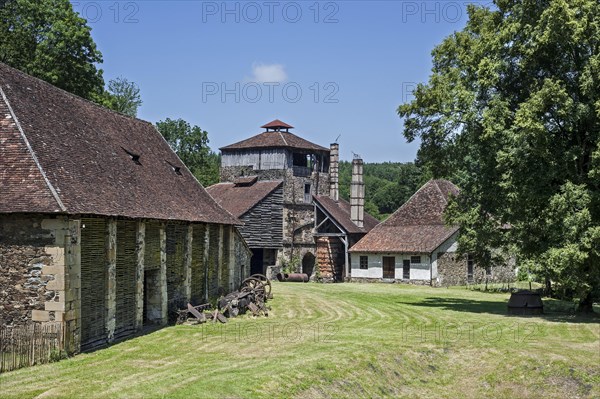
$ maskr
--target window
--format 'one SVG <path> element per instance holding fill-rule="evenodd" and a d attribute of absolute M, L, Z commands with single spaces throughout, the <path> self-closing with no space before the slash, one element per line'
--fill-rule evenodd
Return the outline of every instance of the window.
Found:
<path fill-rule="evenodd" d="M 421 256 L 411 256 L 410 261 L 411 264 L 421 264 Z"/>
<path fill-rule="evenodd" d="M 132 161 L 138 165 L 141 165 L 140 159 L 140 155 L 138 154 L 136 154 L 122 147 L 121 147 L 129 156 L 132 160 Z"/>
<path fill-rule="evenodd" d="M 182 175 L 181 169 L 182 168 L 176 165 L 175 165 L 168 161 L 166 161 L 169 165 L 175 174 L 180 175 Z"/>
<path fill-rule="evenodd" d="M 311 189 L 311 185 L 310 183 L 306 183 L 304 186 L 304 202 L 306 203 L 310 203 L 312 202 Z"/>
<path fill-rule="evenodd" d="M 470 253 L 467 258 L 467 282 L 472 283 L 473 281 L 474 261 L 474 259 L 472 255 Z"/>
<path fill-rule="evenodd" d="M 368 269 L 368 256 L 360 256 L 360 269 Z"/>

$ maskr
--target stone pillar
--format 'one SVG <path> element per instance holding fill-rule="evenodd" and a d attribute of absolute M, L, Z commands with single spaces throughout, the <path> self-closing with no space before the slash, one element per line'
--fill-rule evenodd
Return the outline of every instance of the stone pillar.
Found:
<path fill-rule="evenodd" d="M 185 248 L 184 263 L 184 280 L 183 293 L 186 303 L 189 303 L 191 300 L 191 291 L 192 269 L 192 255 L 193 233 L 193 225 L 189 223 L 186 237 L 187 239 Z"/>
<path fill-rule="evenodd" d="M 81 268 L 80 237 L 80 221 L 63 219 L 43 219 L 42 224 L 42 229 L 50 231 L 54 239 L 54 246 L 46 246 L 45 250 L 52 258 L 51 264 L 43 266 L 42 274 L 46 276 L 52 276 L 46 286 L 46 291 L 53 292 L 52 299 L 44 303 L 44 310 L 32 312 L 32 320 L 47 323 L 61 322 L 64 330 L 64 350 L 71 355 L 80 352 L 81 322 Z"/>
<path fill-rule="evenodd" d="M 160 300 L 160 307 L 161 315 L 160 324 L 165 326 L 168 322 L 168 318 L 167 277 L 167 247 L 166 226 L 163 222 L 160 227 L 160 233 L 159 231 L 160 241 L 160 274 L 159 278 Z"/>
<path fill-rule="evenodd" d="M 106 226 L 106 239 L 105 243 L 106 255 L 107 282 L 106 303 L 106 308 L 107 312 L 106 317 L 106 328 L 107 340 L 109 343 L 114 341 L 114 334 L 116 326 L 116 262 L 117 230 L 117 221 L 114 219 L 108 219 Z"/>
<path fill-rule="evenodd" d="M 235 225 L 227 226 L 230 230 L 229 238 L 230 236 L 229 245 L 229 261 L 228 259 L 229 267 L 229 292 L 233 292 L 235 290 L 239 288 L 235 286 L 236 276 L 239 275 L 239 267 L 237 262 L 235 250 L 236 234 Z"/>
<path fill-rule="evenodd" d="M 205 230 L 205 236 L 204 241 L 205 239 L 204 252 L 204 273 L 205 283 L 204 285 L 205 289 L 204 298 L 207 303 L 209 299 L 209 276 L 208 278 L 209 270 L 209 253 L 210 239 L 209 226 L 207 223 Z"/>
<path fill-rule="evenodd" d="M 222 270 L 224 261 L 224 225 L 220 224 L 219 227 L 218 250 L 218 259 L 216 263 L 217 271 L 218 291 L 221 295 L 221 289 L 226 290 L 226 287 L 222 287 Z"/>
<path fill-rule="evenodd" d="M 145 262 L 144 264 L 145 246 L 145 224 L 142 220 L 137 222 L 136 253 L 136 317 L 135 326 L 138 331 L 143 328 L 144 316 L 144 270 Z"/>
<path fill-rule="evenodd" d="M 335 201 L 339 201 L 339 143 L 332 143 L 330 146 L 330 167 L 329 171 L 330 183 L 330 198 Z"/>

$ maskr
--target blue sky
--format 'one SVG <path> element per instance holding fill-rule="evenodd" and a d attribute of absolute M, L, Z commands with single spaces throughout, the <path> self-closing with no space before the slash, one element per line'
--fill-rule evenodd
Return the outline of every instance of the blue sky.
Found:
<path fill-rule="evenodd" d="M 120 75 L 137 83 L 141 89 L 143 104 L 137 116 L 152 122 L 168 118 L 182 118 L 208 131 L 212 150 L 260 133 L 260 125 L 278 118 L 296 127 L 293 132 L 309 140 L 325 146 L 339 138 L 341 158 L 350 160 L 353 152 L 361 155 L 366 162 L 413 161 L 419 144 L 407 144 L 402 135 L 402 122 L 396 113 L 397 105 L 411 98 L 410 89 L 418 82 L 426 82 L 431 68 L 431 50 L 453 31 L 463 29 L 466 19 L 466 1 L 259 1 L 255 2 L 217 1 L 73 1 L 74 9 L 89 20 L 93 37 L 104 57 L 102 67 L 106 81 Z"/>

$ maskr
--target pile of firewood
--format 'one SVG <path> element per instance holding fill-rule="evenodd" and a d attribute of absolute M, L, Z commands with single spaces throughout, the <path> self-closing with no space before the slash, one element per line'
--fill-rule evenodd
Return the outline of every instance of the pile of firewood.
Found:
<path fill-rule="evenodd" d="M 271 288 L 271 281 L 265 276 L 260 274 L 256 274 L 244 280 L 240 286 L 240 289 L 219 298 L 217 302 L 217 309 L 213 309 L 212 304 L 205 304 L 194 306 L 188 303 L 187 309 L 178 310 L 178 317 L 177 324 L 190 323 L 196 324 L 210 321 L 217 322 L 226 323 L 229 318 L 250 312 L 254 316 L 268 316 L 269 309 L 266 305 L 267 300 L 272 299 Z"/>

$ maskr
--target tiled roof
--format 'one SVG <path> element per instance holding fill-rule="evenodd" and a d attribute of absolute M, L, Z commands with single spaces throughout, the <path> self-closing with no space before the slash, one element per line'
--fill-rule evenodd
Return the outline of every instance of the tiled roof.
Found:
<path fill-rule="evenodd" d="M 412 197 L 387 219 L 376 227 L 351 248 L 351 252 L 374 252 L 431 253 L 445 241 L 458 231 L 458 226 L 446 226 L 443 219 L 443 213 L 447 205 L 450 195 L 458 195 L 459 191 L 455 185 L 446 180 L 430 180 L 415 193 Z"/>
<path fill-rule="evenodd" d="M 258 181 L 251 185 L 237 185 L 234 183 L 219 183 L 207 188 L 208 193 L 213 197 L 218 204 L 237 217 L 240 217 L 251 209 L 276 189 L 282 185 L 283 181 Z"/>
<path fill-rule="evenodd" d="M 260 127 L 263 128 L 293 128 L 293 126 L 279 120 L 280 119 L 276 119 Z"/>
<path fill-rule="evenodd" d="M 328 196 L 314 196 L 315 202 L 339 225 L 349 234 L 360 233 L 367 233 L 380 223 L 378 220 L 366 212 L 364 214 L 363 227 L 358 227 L 351 219 L 350 211 L 351 207 L 348 201 L 341 199 L 336 202 Z"/>
<path fill-rule="evenodd" d="M 68 214 L 91 214 L 95 215 L 232 224 L 240 224 L 239 220 L 217 205 L 180 160 L 152 124 L 113 112 L 0 63 L 0 161 L 0 209 L 0 213 L 29 212 L 60 212 Z"/>
<path fill-rule="evenodd" d="M 313 143 L 306 140 L 291 133 L 282 131 L 267 131 L 259 134 L 239 142 L 220 148 L 221 151 L 230 151 L 254 148 L 288 148 L 315 151 L 322 151 L 329 152 L 329 149 Z"/>

